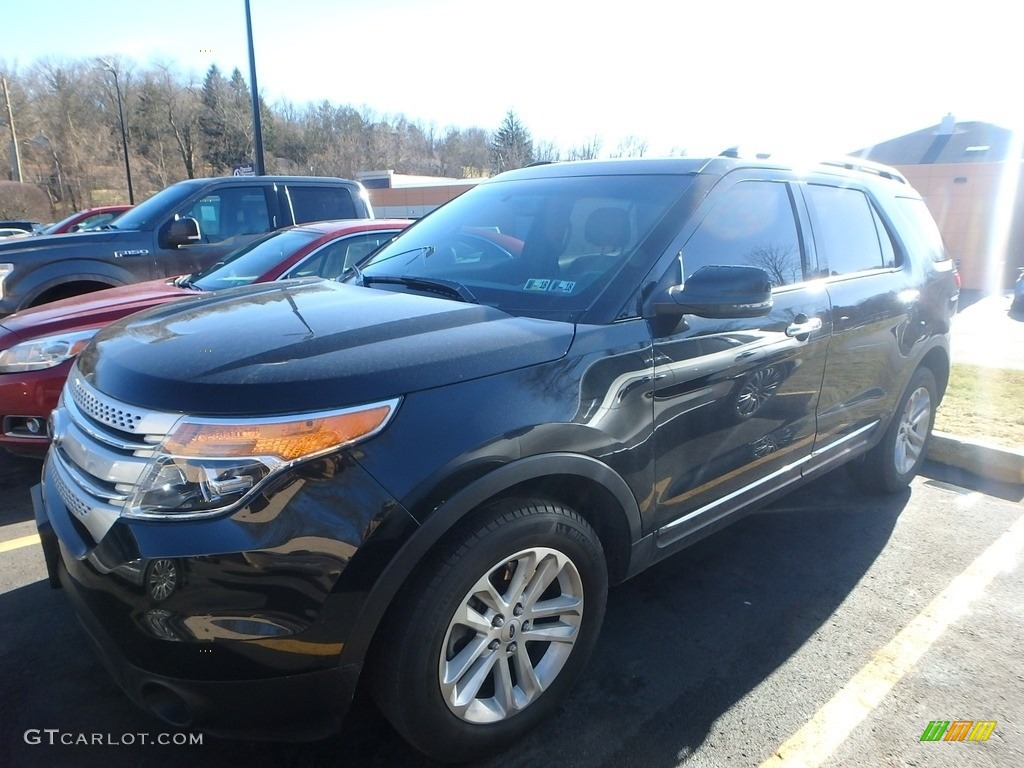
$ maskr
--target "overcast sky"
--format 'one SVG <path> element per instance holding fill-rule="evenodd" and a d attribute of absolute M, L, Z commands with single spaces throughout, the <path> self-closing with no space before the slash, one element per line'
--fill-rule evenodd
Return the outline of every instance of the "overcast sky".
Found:
<path fill-rule="evenodd" d="M 258 85 L 268 102 L 286 100 L 300 105 L 325 99 L 437 125 L 495 129 L 508 109 L 515 109 L 536 140 L 553 141 L 564 150 L 600 137 L 606 153 L 629 134 L 648 141 L 651 156 L 680 148 L 698 156 L 738 144 L 749 149 L 817 155 L 841 154 L 938 123 L 943 114 L 1015 128 L 1024 127 L 1020 80 L 1024 65 L 1019 24 L 1009 22 L 1009 5 L 993 1 L 843 0 L 734 0 L 634 0 L 613 3 L 602 0 L 251 0 Z M 122 57 L 124 67 L 165 60 L 200 81 L 212 62 L 227 73 L 237 66 L 248 79 L 244 0 L 88 0 L 6 0 L 0 65 L 16 72 L 41 58 Z"/>

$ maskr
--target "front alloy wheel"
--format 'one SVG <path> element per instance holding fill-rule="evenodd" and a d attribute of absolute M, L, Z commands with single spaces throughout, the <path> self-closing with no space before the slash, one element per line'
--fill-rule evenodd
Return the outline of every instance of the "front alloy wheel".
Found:
<path fill-rule="evenodd" d="M 541 499 L 504 499 L 479 510 L 453 530 L 444 544 L 421 566 L 405 591 L 397 598 L 377 634 L 377 644 L 369 661 L 369 690 L 388 719 L 407 741 L 434 759 L 452 762 L 475 760 L 505 748 L 550 716 L 567 694 L 595 644 L 603 616 L 607 591 L 607 571 L 600 539 L 581 515 L 559 504 Z"/>
<path fill-rule="evenodd" d="M 451 620 L 445 636 L 439 667 L 439 683 L 449 709 L 467 723 L 494 723 L 512 716 L 528 707 L 555 680 L 569 658 L 578 637 L 584 609 L 584 597 L 581 577 L 574 563 L 562 553 L 544 546 L 522 551 L 493 565 L 466 594 Z"/>

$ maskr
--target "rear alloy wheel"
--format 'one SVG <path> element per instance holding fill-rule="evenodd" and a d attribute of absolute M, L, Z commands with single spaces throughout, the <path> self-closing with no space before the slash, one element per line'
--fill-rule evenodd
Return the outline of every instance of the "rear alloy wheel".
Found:
<path fill-rule="evenodd" d="M 389 615 L 372 665 L 371 692 L 393 725 L 413 745 L 436 760 L 455 761 L 477 760 L 514 742 L 549 715 L 567 693 L 594 646 L 602 620 L 607 589 L 607 574 L 599 539 L 587 523 L 573 511 L 548 501 L 522 499 L 501 501 L 484 510 L 445 547 Z"/>
<path fill-rule="evenodd" d="M 937 407 L 937 389 L 934 376 L 928 368 L 920 368 L 914 373 L 889 426 L 881 442 L 865 455 L 863 462 L 851 464 L 851 469 L 858 480 L 866 489 L 880 492 L 893 493 L 905 488 L 916 475 L 925 458 Z"/>

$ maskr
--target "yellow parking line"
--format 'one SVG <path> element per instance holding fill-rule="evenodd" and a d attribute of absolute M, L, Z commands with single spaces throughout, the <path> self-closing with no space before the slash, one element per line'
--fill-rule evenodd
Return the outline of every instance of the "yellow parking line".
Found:
<path fill-rule="evenodd" d="M 32 534 L 27 536 L 22 537 L 4 542 L 0 542 L 0 553 L 10 551 L 39 543 L 40 541 L 38 534 Z"/>
<path fill-rule="evenodd" d="M 875 653 L 872 659 L 803 726 L 778 748 L 775 753 L 761 764 L 760 768 L 796 767 L 813 768 L 822 765 L 853 731 L 882 701 L 889 692 L 917 663 L 948 627 L 966 613 L 971 602 L 979 597 L 997 575 L 1012 568 L 1024 547 L 1024 515 L 960 574 L 917 616 L 886 645 Z"/>

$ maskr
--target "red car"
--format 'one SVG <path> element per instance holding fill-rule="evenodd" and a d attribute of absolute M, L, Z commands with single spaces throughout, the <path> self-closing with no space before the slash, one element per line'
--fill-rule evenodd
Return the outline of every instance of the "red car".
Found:
<path fill-rule="evenodd" d="M 98 330 L 127 315 L 202 291 L 210 291 L 280 279 L 311 276 L 336 277 L 410 224 L 410 220 L 366 219 L 310 223 L 272 232 L 227 256 L 225 260 L 202 272 L 177 278 L 157 280 L 99 291 L 46 304 L 9 315 L 0 322 L 0 447 L 21 455 L 42 456 L 49 444 L 46 424 L 75 358 Z"/>
<path fill-rule="evenodd" d="M 122 213 L 134 207 L 130 205 L 112 205 L 95 207 L 74 213 L 60 221 L 45 227 L 34 234 L 42 235 L 72 233 L 100 227 L 114 220 Z"/>

